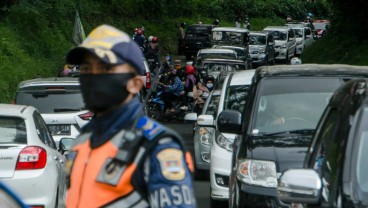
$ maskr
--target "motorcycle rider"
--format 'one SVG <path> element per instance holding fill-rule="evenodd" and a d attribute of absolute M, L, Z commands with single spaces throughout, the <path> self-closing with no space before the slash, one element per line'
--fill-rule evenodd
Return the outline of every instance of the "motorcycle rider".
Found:
<path fill-rule="evenodd" d="M 154 36 L 149 36 L 148 39 L 148 43 L 146 48 L 144 52 L 144 54 L 146 58 L 149 63 L 149 67 L 152 73 L 156 67 L 157 65 L 158 67 L 160 66 L 159 51 L 158 38 Z M 153 63 L 150 63 L 150 60 L 153 60 Z"/>
<path fill-rule="evenodd" d="M 182 110 L 185 110 L 189 108 L 187 107 L 189 102 L 188 94 L 189 92 L 193 92 L 193 88 L 196 84 L 196 79 L 194 76 L 195 69 L 194 68 L 192 65 L 186 65 L 185 69 L 186 79 L 185 77 L 185 82 L 184 86 L 185 96 L 183 96 L 184 106 L 181 107 Z"/>
<path fill-rule="evenodd" d="M 212 91 L 214 87 L 215 78 L 211 75 L 209 75 L 206 80 L 205 86 L 206 86 L 209 91 Z"/>
<path fill-rule="evenodd" d="M 133 40 L 136 42 L 143 52 L 145 50 L 144 47 L 145 49 L 144 42 L 145 44 L 145 39 L 143 35 L 143 30 L 139 29 L 137 30 L 137 34 L 135 35 Z"/>
<path fill-rule="evenodd" d="M 193 112 L 195 112 L 199 115 L 201 113 L 205 102 L 203 98 L 202 97 L 204 93 L 208 93 L 210 92 L 208 88 L 201 82 L 199 81 L 197 85 L 193 87 L 193 93 L 194 105 Z"/>
<path fill-rule="evenodd" d="M 158 83 L 164 86 L 164 90 L 163 99 L 165 103 L 165 112 L 173 112 L 175 111 L 174 107 L 173 102 L 180 100 L 180 96 L 183 96 L 184 94 L 184 87 L 182 82 L 178 76 L 176 75 L 177 71 L 176 69 L 172 69 L 171 73 L 169 74 L 169 78 L 170 84 L 168 85 L 163 84 L 165 83 Z"/>

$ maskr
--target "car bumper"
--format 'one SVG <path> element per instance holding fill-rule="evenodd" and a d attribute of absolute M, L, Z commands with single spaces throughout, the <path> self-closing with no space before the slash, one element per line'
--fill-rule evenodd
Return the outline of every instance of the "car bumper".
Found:
<path fill-rule="evenodd" d="M 231 170 L 231 162 L 232 152 L 229 152 L 219 147 L 218 147 L 215 143 L 211 149 L 211 157 L 210 172 L 211 194 L 211 198 L 221 200 L 227 200 L 229 197 L 229 178 Z M 222 184 L 219 183 L 219 180 L 224 182 Z"/>
<path fill-rule="evenodd" d="M 271 188 L 255 186 L 245 184 L 238 180 L 238 184 L 240 184 L 240 195 L 244 204 L 253 204 L 254 201 L 257 201 L 259 206 L 266 207 L 270 204 L 276 204 L 278 208 L 279 207 L 289 207 L 289 205 L 282 202 L 278 199 L 277 194 L 277 189 L 275 188 Z"/>
<path fill-rule="evenodd" d="M 304 46 L 302 43 L 301 45 L 297 45 L 296 48 L 296 54 L 299 55 L 303 53 Z"/>
<path fill-rule="evenodd" d="M 0 179 L 0 182 L 4 183 L 10 188 L 22 199 L 25 204 L 30 205 L 42 205 L 46 207 L 54 207 L 56 202 L 56 192 L 58 184 L 57 182 L 57 177 L 54 175 L 46 172 L 45 169 L 26 171 L 15 171 L 13 178 L 5 179 Z"/>
<path fill-rule="evenodd" d="M 267 58 L 266 60 L 267 56 L 264 54 L 251 54 L 252 61 L 252 65 L 255 66 L 259 66 L 268 64 L 267 63 Z"/>
<path fill-rule="evenodd" d="M 275 49 L 275 59 L 278 60 L 283 60 L 287 59 L 286 54 L 287 56 L 287 49 Z"/>

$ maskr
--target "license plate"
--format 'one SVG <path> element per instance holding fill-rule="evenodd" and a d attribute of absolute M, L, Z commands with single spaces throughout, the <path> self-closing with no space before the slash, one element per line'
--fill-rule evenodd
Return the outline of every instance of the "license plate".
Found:
<path fill-rule="evenodd" d="M 52 135 L 70 135 L 71 133 L 70 125 L 64 124 L 60 125 L 48 125 L 48 127 Z"/>

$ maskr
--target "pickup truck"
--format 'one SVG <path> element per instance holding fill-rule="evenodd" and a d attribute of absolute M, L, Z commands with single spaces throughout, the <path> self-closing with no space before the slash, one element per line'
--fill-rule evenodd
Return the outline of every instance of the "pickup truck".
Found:
<path fill-rule="evenodd" d="M 184 40 L 184 53 L 186 57 L 187 61 L 188 60 L 192 58 L 192 56 L 196 56 L 197 52 L 201 49 L 207 48 L 211 48 L 211 34 L 212 28 L 216 27 L 214 25 L 206 24 L 195 24 L 193 25 L 189 25 L 187 28 Z"/>

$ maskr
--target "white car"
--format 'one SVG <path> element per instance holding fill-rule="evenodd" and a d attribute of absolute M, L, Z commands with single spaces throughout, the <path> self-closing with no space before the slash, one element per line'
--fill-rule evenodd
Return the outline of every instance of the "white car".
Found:
<path fill-rule="evenodd" d="M 290 27 L 286 26 L 270 26 L 265 28 L 262 30 L 271 32 L 274 38 L 275 44 L 275 59 L 278 60 L 282 60 L 286 63 L 288 63 L 290 59 L 294 56 L 296 49 L 296 41 L 294 32 Z"/>
<path fill-rule="evenodd" d="M 57 151 L 56 145 L 43 119 L 38 110 L 31 106 L 4 104 L 0 104 L 0 138 L 0 183 L 3 183 L 13 190 L 27 205 L 47 208 L 64 207 L 66 194 L 66 176 L 64 168 L 65 161 L 65 157 Z"/>
<path fill-rule="evenodd" d="M 81 94 L 79 80 L 78 78 L 60 77 L 54 77 L 50 78 L 38 78 L 24 81 L 19 84 L 13 104 L 30 105 L 38 109 L 45 121 L 56 143 L 57 147 L 59 147 L 59 142 L 62 137 L 76 138 L 79 134 L 82 127 L 90 120 L 93 115 L 92 113 L 85 109 L 85 105 Z"/>
<path fill-rule="evenodd" d="M 294 24 L 287 25 L 292 28 L 294 31 L 296 39 L 296 55 L 301 55 L 306 47 L 309 47 L 314 41 L 312 33 L 312 30 L 308 27 L 302 25 Z"/>
<path fill-rule="evenodd" d="M 215 207 L 223 202 L 227 203 L 229 195 L 228 181 L 231 170 L 232 144 L 235 138 L 235 134 L 223 134 L 218 131 L 216 126 L 215 133 L 212 134 L 210 156 L 210 185 L 211 189 L 210 193 L 211 207 Z M 236 110 L 242 113 L 245 108 L 246 98 L 255 70 L 246 70 L 231 74 L 226 77 L 222 90 L 218 107 L 217 114 L 218 116 L 222 110 Z M 198 118 L 198 125 L 214 125 L 214 118 L 210 116 L 205 116 L 201 122 Z"/>

